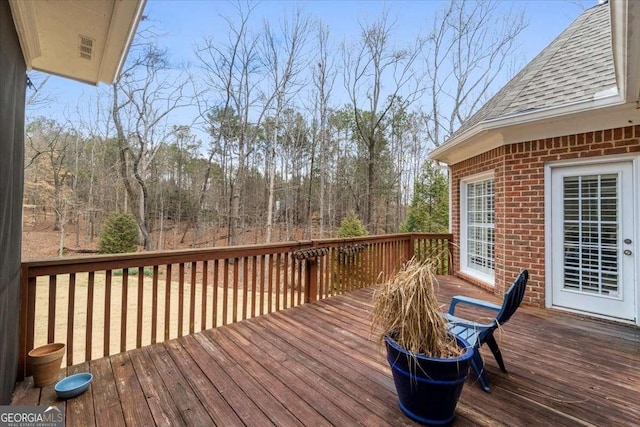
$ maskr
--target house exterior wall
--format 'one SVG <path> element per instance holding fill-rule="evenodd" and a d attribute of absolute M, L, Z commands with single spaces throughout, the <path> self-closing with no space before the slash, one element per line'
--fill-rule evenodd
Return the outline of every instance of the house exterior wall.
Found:
<path fill-rule="evenodd" d="M 452 231 L 456 242 L 460 242 L 460 185 L 462 179 L 493 169 L 495 193 L 494 199 L 495 207 L 494 232 L 495 246 L 495 284 L 493 288 L 460 272 L 460 251 L 457 245 L 454 250 L 455 274 L 473 283 L 491 290 L 497 295 L 503 294 L 522 268 L 527 268 L 530 274 L 525 301 L 533 305 L 545 306 L 545 221 L 544 168 L 547 163 L 556 161 L 618 155 L 630 153 L 640 153 L 640 126 L 625 127 L 524 142 L 503 146 L 450 166 L 452 191 Z"/>
<path fill-rule="evenodd" d="M 1 1 L 0 6 L 0 332 L 0 405 L 9 405 L 17 373 L 19 342 L 20 274 L 21 258 L 24 139 L 25 84 L 26 68 L 8 2 Z"/>

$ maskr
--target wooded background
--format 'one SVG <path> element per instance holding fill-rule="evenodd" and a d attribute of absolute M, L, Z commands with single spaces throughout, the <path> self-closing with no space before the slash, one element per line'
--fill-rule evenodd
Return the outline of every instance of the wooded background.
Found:
<path fill-rule="evenodd" d="M 254 243 L 332 236 L 347 212 L 354 209 L 369 233 L 390 233 L 400 231 L 446 231 L 448 224 L 448 193 L 446 171 L 428 161 L 428 151 L 441 144 L 509 78 L 517 37 L 526 25 L 521 11 L 499 12 L 496 2 L 451 2 L 430 19 L 430 24 L 410 45 L 400 46 L 393 36 L 399 25 L 387 12 L 374 21 L 360 24 L 360 38 L 332 45 L 329 28 L 317 19 L 298 11 L 276 22 L 251 25 L 255 6 L 250 3 L 235 3 L 225 16 L 227 38 L 201 40 L 195 50 L 197 73 L 171 64 L 171 53 L 162 48 L 162 36 L 144 19 L 119 80 L 76 108 L 64 122 L 38 115 L 38 106 L 51 102 L 45 78 L 33 73 L 27 99 L 29 118 L 26 135 L 24 214 L 27 227 L 51 223 L 60 233 L 60 247 L 93 247 L 103 221 L 113 211 L 132 212 L 139 226 L 142 246 L 147 250 L 189 246 Z M 65 229 L 74 239 L 65 243 Z"/>

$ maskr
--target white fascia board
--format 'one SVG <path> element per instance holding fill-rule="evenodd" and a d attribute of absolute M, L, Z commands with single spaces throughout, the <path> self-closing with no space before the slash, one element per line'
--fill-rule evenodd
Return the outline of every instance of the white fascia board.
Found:
<path fill-rule="evenodd" d="M 636 102 L 640 101 L 640 2 L 634 1 L 623 2 L 626 6 L 625 33 L 624 41 L 626 50 L 624 60 L 625 68 L 625 94 L 627 102 Z M 611 7 L 617 6 L 617 1 Z"/>
<path fill-rule="evenodd" d="M 612 88 L 597 95 L 594 99 L 541 109 L 494 119 L 486 120 L 481 122 L 434 150 L 429 155 L 430 159 L 439 161 L 450 165 L 490 150 L 501 145 L 542 138 L 534 133 L 527 135 L 521 135 L 518 141 L 514 141 L 510 138 L 505 138 L 503 131 L 508 128 L 511 130 L 531 124 L 538 126 L 550 123 L 545 129 L 545 135 L 553 134 L 553 123 L 559 124 L 565 124 L 563 120 L 570 116 L 586 114 L 596 114 L 601 110 L 613 107 L 624 106 L 625 102 L 616 89 Z M 577 133 L 589 131 L 576 125 L 569 133 Z M 607 128 L 616 127 L 612 125 Z M 567 133 L 556 133 L 562 135 Z"/>
<path fill-rule="evenodd" d="M 126 60 L 129 50 L 146 4 L 146 0 L 130 1 L 123 1 L 117 0 L 114 4 L 112 15 L 108 31 L 103 55 L 101 61 L 98 80 L 108 84 L 113 83 L 118 77 Z"/>
<path fill-rule="evenodd" d="M 611 28 L 612 48 L 614 68 L 616 78 L 616 82 L 620 92 L 626 99 L 627 61 L 627 45 L 628 41 L 627 34 L 628 12 L 629 1 L 623 0 L 610 0 L 609 7 Z"/>
<path fill-rule="evenodd" d="M 32 70 L 32 60 L 42 55 L 38 31 L 34 31 L 38 26 L 33 2 L 20 0 L 9 0 L 9 3 L 14 23 L 18 36 L 25 61 L 28 70 Z"/>

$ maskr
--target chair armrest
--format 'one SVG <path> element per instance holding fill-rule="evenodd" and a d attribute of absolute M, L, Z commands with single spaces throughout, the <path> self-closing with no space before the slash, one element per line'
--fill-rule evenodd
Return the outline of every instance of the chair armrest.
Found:
<path fill-rule="evenodd" d="M 502 306 L 484 300 L 463 296 L 454 296 L 451 301 L 450 306 L 448 312 L 450 315 L 454 315 L 456 304 L 461 303 L 466 304 L 483 308 L 497 311 L 501 310 Z"/>
<path fill-rule="evenodd" d="M 461 318 L 445 313 L 444 316 L 448 324 L 452 327 L 458 326 L 474 330 L 478 332 L 491 328 L 495 326 L 495 321 L 488 323 L 481 323 Z"/>

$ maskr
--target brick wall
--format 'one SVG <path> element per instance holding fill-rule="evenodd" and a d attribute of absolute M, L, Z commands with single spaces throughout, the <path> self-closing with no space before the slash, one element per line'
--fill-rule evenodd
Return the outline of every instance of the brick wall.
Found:
<path fill-rule="evenodd" d="M 490 170 L 494 171 L 495 207 L 495 286 L 493 290 L 496 295 L 502 295 L 522 268 L 527 268 L 530 274 L 525 301 L 533 305 L 544 306 L 545 293 L 544 190 L 544 165 L 550 162 L 588 157 L 640 153 L 640 126 L 631 126 L 623 128 L 611 129 L 574 135 L 567 135 L 541 140 L 521 142 L 494 149 L 451 166 L 452 198 L 452 231 L 456 242 L 460 242 L 460 180 Z M 455 274 L 477 285 L 487 288 L 484 284 L 467 276 L 460 272 L 460 255 L 459 246 L 455 246 L 454 253 L 456 270 Z"/>

